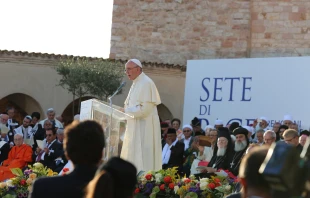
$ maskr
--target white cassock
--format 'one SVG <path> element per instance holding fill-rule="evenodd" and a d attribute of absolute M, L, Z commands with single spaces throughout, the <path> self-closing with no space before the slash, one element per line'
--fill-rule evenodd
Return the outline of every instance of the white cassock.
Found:
<path fill-rule="evenodd" d="M 162 169 L 162 158 L 161 135 L 161 131 L 157 107 L 161 102 L 157 88 L 152 80 L 142 72 L 133 82 L 126 100 L 125 101 L 125 112 L 134 116 L 136 118 L 127 120 L 127 125 L 120 157 L 134 164 L 138 171 L 148 171 L 152 170 L 156 171 Z"/>

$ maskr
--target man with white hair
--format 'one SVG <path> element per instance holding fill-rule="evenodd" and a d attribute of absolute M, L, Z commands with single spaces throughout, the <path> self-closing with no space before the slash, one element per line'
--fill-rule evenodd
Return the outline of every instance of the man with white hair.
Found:
<path fill-rule="evenodd" d="M 184 125 L 182 129 L 183 131 L 184 138 L 179 141 L 183 143 L 184 143 L 185 147 L 184 145 L 184 151 L 188 149 L 192 144 L 193 140 L 192 133 L 193 129 L 190 125 L 186 124 L 188 125 Z"/>
<path fill-rule="evenodd" d="M 260 146 L 264 144 L 264 135 L 265 131 L 262 129 L 261 129 L 257 131 L 256 134 L 257 140 L 257 144 Z"/>
<path fill-rule="evenodd" d="M 126 98 L 124 108 L 124 112 L 134 116 L 134 119 L 127 119 L 127 127 L 123 143 L 121 154 L 121 158 L 122 158 L 134 164 L 138 171 L 158 170 L 162 169 L 162 155 L 161 138 L 158 134 L 160 131 L 160 124 L 157 109 L 157 105 L 161 104 L 161 100 L 155 84 L 142 70 L 142 65 L 140 61 L 136 59 L 130 59 L 125 65 L 125 72 L 127 76 L 133 83 Z"/>
<path fill-rule="evenodd" d="M 261 129 L 265 130 L 264 131 L 268 130 L 269 121 L 268 120 L 266 117 L 263 116 L 258 119 L 254 120 L 253 126 L 254 132 L 253 136 L 252 134 L 252 139 L 256 141 L 257 141 L 256 132 Z"/>
<path fill-rule="evenodd" d="M 276 142 L 276 134 L 275 132 L 271 130 L 267 130 L 264 134 L 263 136 L 264 140 L 264 144 L 269 146 L 274 142 Z"/>
<path fill-rule="evenodd" d="M 23 124 L 19 127 L 14 130 L 15 134 L 18 134 L 23 135 L 24 139 L 24 142 L 29 145 L 32 146 L 34 143 L 33 138 L 32 127 L 30 126 L 32 119 L 32 117 L 28 115 L 23 119 Z"/>
<path fill-rule="evenodd" d="M 46 113 L 47 117 L 47 118 L 41 121 L 40 122 L 40 123 L 43 127 L 45 121 L 47 120 L 51 121 L 54 126 L 54 127 L 59 128 L 63 128 L 63 124 L 59 121 L 56 119 L 55 118 L 56 112 L 53 108 L 49 108 Z"/>

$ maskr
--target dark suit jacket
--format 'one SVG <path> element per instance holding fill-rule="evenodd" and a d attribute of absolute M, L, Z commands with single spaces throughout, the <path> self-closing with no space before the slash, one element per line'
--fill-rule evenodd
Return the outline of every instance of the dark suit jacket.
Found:
<path fill-rule="evenodd" d="M 45 166 L 46 166 L 54 171 L 56 167 L 55 159 L 59 157 L 62 157 L 64 152 L 63 149 L 62 144 L 59 143 L 56 138 L 56 140 L 49 148 L 50 152 L 52 150 L 54 151 L 49 153 L 51 154 L 45 154 L 44 159 L 45 160 L 40 160 L 41 163 Z M 34 159 L 36 159 L 37 155 L 34 154 Z"/>
<path fill-rule="evenodd" d="M 168 164 L 164 164 L 163 167 L 163 169 L 171 168 L 176 166 L 180 168 L 177 170 L 181 170 L 182 168 L 183 161 L 184 147 L 184 143 L 178 141 L 175 145 L 176 146 L 172 146 L 170 150 L 171 150 L 171 152 Z"/>
<path fill-rule="evenodd" d="M 11 148 L 10 147 L 9 143 L 6 143 L 1 147 L 0 152 L 1 152 L 0 155 L 0 163 L 1 163 L 8 158 L 8 154 Z"/>
<path fill-rule="evenodd" d="M 34 182 L 32 190 L 29 195 L 29 198 L 70 198 L 68 197 L 77 198 L 83 198 L 84 196 L 85 189 L 87 185 L 93 178 L 97 169 L 98 168 L 94 166 L 76 165 L 74 170 L 70 174 L 62 176 L 58 176 L 45 178 L 39 178 Z"/>

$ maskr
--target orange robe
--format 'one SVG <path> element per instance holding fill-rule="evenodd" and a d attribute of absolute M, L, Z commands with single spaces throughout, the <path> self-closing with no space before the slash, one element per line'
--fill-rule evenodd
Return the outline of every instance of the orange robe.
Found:
<path fill-rule="evenodd" d="M 26 163 L 32 162 L 32 149 L 29 145 L 25 144 L 24 144 L 20 146 L 14 146 L 9 153 L 8 158 L 9 159 L 4 160 L 2 166 L 0 166 L 0 182 L 5 181 L 3 180 L 9 179 L 15 177 L 14 173 L 13 175 L 10 169 L 13 168 L 18 168 L 22 169 L 28 164 Z"/>

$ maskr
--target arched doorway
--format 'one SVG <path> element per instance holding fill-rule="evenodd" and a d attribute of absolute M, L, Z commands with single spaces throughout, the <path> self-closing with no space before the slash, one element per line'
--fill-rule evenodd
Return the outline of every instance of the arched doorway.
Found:
<path fill-rule="evenodd" d="M 161 120 L 165 120 L 170 119 L 170 121 L 173 117 L 172 113 L 170 111 L 164 104 L 161 104 L 157 106 L 158 113 Z"/>
<path fill-rule="evenodd" d="M 72 102 L 68 105 L 67 106 L 63 112 L 62 115 L 62 117 L 64 121 L 65 125 L 67 125 L 67 124 L 72 122 L 74 115 L 81 113 L 79 112 L 80 110 L 80 106 L 79 99 L 75 99 L 74 102 Z M 87 100 L 95 98 L 96 97 L 86 96 L 81 98 L 81 102 Z M 74 112 L 73 109 L 73 103 L 74 105 Z"/>
<path fill-rule="evenodd" d="M 35 111 L 40 113 L 42 115 L 43 112 L 41 107 L 39 103 L 36 100 L 29 96 L 25 94 L 19 93 L 13 93 L 15 94 L 11 94 L 5 97 L 0 100 L 0 113 L 5 112 L 7 107 L 14 107 L 15 109 L 15 114 L 14 118 L 21 124 L 23 119 L 26 115 L 31 115 L 31 113 Z"/>

